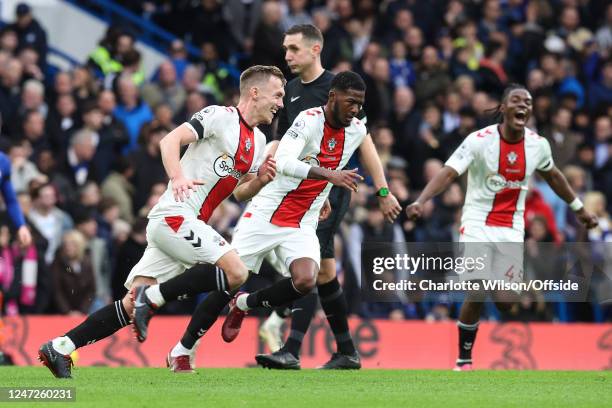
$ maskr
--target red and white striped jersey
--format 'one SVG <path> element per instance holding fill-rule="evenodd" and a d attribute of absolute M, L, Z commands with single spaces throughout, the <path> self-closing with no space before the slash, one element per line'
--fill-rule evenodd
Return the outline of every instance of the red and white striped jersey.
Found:
<path fill-rule="evenodd" d="M 446 164 L 461 174 L 468 170 L 468 183 L 462 218 L 462 225 L 469 223 L 492 226 L 512 228 L 524 232 L 524 211 L 529 177 L 537 170 L 548 171 L 552 169 L 554 164 L 549 143 L 546 139 L 538 135 L 532 130 L 525 128 L 525 136 L 521 141 L 514 143 L 507 142 L 500 136 L 499 125 L 492 125 L 470 134 L 448 160 Z"/>
<path fill-rule="evenodd" d="M 189 122 L 184 123 L 197 135 L 197 140 L 189 145 L 180 162 L 184 176 L 188 179 L 198 179 L 203 181 L 204 185 L 198 186 L 190 193 L 190 197 L 183 202 L 175 202 L 170 184 L 150 213 L 148 218 L 170 216 L 187 211 L 195 213 L 200 220 L 207 222 L 218 205 L 231 194 L 243 175 L 256 172 L 262 162 L 266 139 L 262 132 L 256 128 L 252 128 L 245 122 L 237 108 L 211 105 L 196 113 Z"/>
<path fill-rule="evenodd" d="M 279 153 L 290 146 L 293 150 L 287 155 L 314 166 L 337 170 L 343 169 L 356 149 L 360 146 L 367 133 L 365 125 L 361 120 L 354 118 L 349 126 L 344 128 L 333 128 L 326 121 L 322 106 L 301 112 L 296 118 L 281 140 L 277 152 L 278 159 Z M 324 180 L 302 179 L 278 173 L 276 178 L 259 192 L 248 207 L 248 211 L 278 226 L 300 228 L 307 227 L 316 228 L 320 211 L 330 191 L 332 184 Z"/>

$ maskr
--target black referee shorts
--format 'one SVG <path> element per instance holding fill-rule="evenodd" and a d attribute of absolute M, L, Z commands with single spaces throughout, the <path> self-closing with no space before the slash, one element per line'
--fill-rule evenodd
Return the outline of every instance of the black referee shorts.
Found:
<path fill-rule="evenodd" d="M 318 224 L 318 227 L 316 232 L 320 243 L 320 251 L 321 259 L 327 259 L 334 258 L 334 236 L 340 225 L 345 215 L 349 208 L 351 196 L 351 191 L 345 188 L 333 186 L 329 194 L 329 198 L 332 210 L 328 218 Z"/>

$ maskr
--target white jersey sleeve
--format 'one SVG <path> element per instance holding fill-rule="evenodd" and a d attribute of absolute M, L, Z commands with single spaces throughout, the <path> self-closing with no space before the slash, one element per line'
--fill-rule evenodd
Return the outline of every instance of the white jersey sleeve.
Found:
<path fill-rule="evenodd" d="M 454 169 L 460 175 L 464 173 L 468 168 L 473 161 L 476 155 L 476 147 L 474 142 L 475 134 L 473 133 L 466 137 L 459 147 L 457 148 L 446 162 L 445 165 L 450 167 Z"/>
<path fill-rule="evenodd" d="M 255 142 L 257 146 L 255 154 L 252 165 L 248 173 L 257 173 L 265 158 L 268 153 L 266 142 L 266 138 L 264 134 L 256 127 L 254 131 Z"/>
<path fill-rule="evenodd" d="M 540 153 L 539 161 L 536 167 L 537 170 L 546 172 L 551 170 L 554 166 L 554 162 L 551 150 L 550 145 L 547 139 L 542 136 L 539 140 L 540 144 L 539 155 Z"/>
<path fill-rule="evenodd" d="M 218 134 L 224 125 L 224 116 L 227 116 L 227 111 L 218 106 L 213 106 L 211 105 L 195 113 L 192 117 L 186 124 L 196 136 L 198 140 L 204 140 L 213 137 Z"/>
<path fill-rule="evenodd" d="M 282 138 L 277 149 L 275 157 L 278 171 L 286 176 L 306 179 L 311 167 L 310 165 L 299 160 L 300 154 L 311 136 L 311 132 L 314 126 L 307 126 L 308 120 L 306 117 L 305 112 L 301 112 L 296 118 L 291 126 Z"/>

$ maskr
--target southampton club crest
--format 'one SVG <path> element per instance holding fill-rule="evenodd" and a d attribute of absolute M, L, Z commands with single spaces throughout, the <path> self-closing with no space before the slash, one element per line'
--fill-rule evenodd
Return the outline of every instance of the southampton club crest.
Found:
<path fill-rule="evenodd" d="M 518 156 L 514 151 L 510 151 L 512 152 L 508 153 L 506 157 L 507 157 L 508 162 L 510 165 L 514 165 L 517 162 Z"/>
<path fill-rule="evenodd" d="M 328 142 L 328 148 L 331 152 L 332 151 L 335 149 L 337 143 L 335 139 L 335 138 L 332 137 Z"/>
<path fill-rule="evenodd" d="M 245 149 L 247 153 L 249 152 L 252 146 L 251 140 L 249 139 L 247 139 L 245 143 Z"/>

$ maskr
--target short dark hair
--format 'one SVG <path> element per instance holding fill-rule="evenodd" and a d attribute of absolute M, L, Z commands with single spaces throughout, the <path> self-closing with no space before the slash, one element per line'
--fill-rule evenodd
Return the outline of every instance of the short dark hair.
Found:
<path fill-rule="evenodd" d="M 311 24 L 299 24 L 291 27 L 285 32 L 285 35 L 302 34 L 303 38 L 315 42 L 319 42 L 322 46 L 324 42 L 323 36 L 320 30 L 315 26 Z"/>
<path fill-rule="evenodd" d="M 260 81 L 260 82 L 267 81 L 272 76 L 279 78 L 284 86 L 286 84 L 286 80 L 282 72 L 278 67 L 274 66 L 255 65 L 250 67 L 243 72 L 240 77 L 240 92 L 242 93 L 249 89 L 255 82 Z"/>
<path fill-rule="evenodd" d="M 364 81 L 360 75 L 352 71 L 343 71 L 345 72 L 338 73 L 333 79 L 331 83 L 331 90 L 347 91 L 350 89 L 360 91 L 366 91 L 366 85 Z"/>

